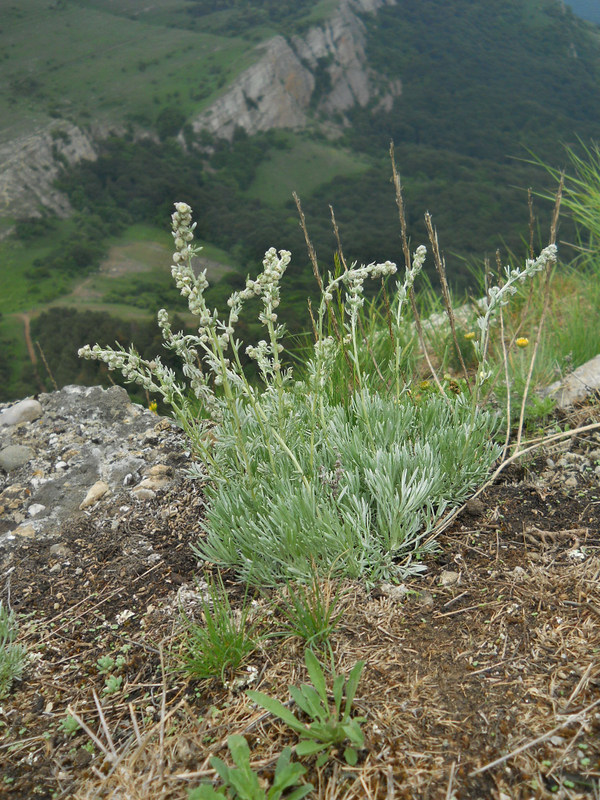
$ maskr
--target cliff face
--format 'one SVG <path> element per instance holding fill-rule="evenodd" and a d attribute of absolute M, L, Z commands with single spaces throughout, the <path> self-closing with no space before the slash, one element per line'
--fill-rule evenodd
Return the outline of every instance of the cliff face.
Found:
<path fill-rule="evenodd" d="M 96 154 L 91 137 L 73 124 L 61 121 L 16 138 L 0 146 L 0 214 L 18 217 L 39 216 L 38 205 L 42 206 L 62 216 L 66 216 L 71 211 L 66 197 L 53 187 L 62 163 L 71 164 L 83 159 L 95 160 Z"/>
<path fill-rule="evenodd" d="M 294 36 L 288 41 L 281 35 L 258 47 L 263 54 L 257 62 L 241 74 L 230 89 L 209 108 L 191 122 L 196 132 L 204 129 L 219 137 L 231 138 L 236 127 L 241 127 L 250 134 L 276 127 L 300 128 L 307 124 L 310 107 L 319 114 L 342 113 L 357 104 L 363 106 L 379 95 L 381 105 L 389 109 L 401 89 L 400 81 L 385 81 L 367 67 L 365 48 L 365 27 L 358 14 L 376 12 L 381 6 L 395 4 L 395 0 L 341 0 L 339 7 L 332 17 L 322 25 L 311 28 L 304 37 Z"/>
<path fill-rule="evenodd" d="M 278 36 L 258 46 L 260 59 L 243 73 L 211 107 L 190 122 L 196 131 L 205 129 L 218 137 L 230 139 L 238 125 L 250 134 L 275 128 L 303 128 L 313 114 L 325 120 L 332 114 L 342 115 L 335 122 L 344 122 L 343 113 L 357 104 L 364 106 L 376 97 L 379 106 L 389 110 L 402 88 L 399 80 L 389 80 L 375 74 L 366 64 L 366 31 L 359 14 L 372 14 L 385 5 L 394 5 L 397 0 L 340 0 L 338 7 L 329 20 L 308 30 L 304 36 L 294 36 L 289 39 Z M 49 124 L 0 144 L 0 216 L 18 217 L 39 216 L 39 205 L 66 217 L 71 211 L 67 198 L 55 188 L 54 184 L 62 164 L 72 164 L 84 159 L 96 160 L 96 143 L 118 128 L 104 125 L 89 133 L 66 121 L 56 120 Z M 139 135 L 149 135 L 148 131 L 138 131 Z"/>

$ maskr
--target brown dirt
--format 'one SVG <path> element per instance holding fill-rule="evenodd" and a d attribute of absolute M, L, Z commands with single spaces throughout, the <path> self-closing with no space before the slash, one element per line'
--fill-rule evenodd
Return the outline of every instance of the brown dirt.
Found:
<path fill-rule="evenodd" d="M 348 767 L 339 755 L 317 770 L 313 758 L 304 761 L 315 790 L 311 797 L 345 800 L 350 798 L 460 800 L 598 797 L 600 776 L 600 487 L 594 474 L 574 490 L 545 490 L 535 479 L 545 459 L 538 453 L 536 462 L 510 468 L 440 537 L 441 553 L 427 562 L 427 576 L 406 583 L 410 592 L 401 603 L 356 584 L 345 585 L 344 613 L 331 641 L 337 670 L 347 672 L 359 658 L 367 661 L 354 704 L 365 717 L 365 744 L 356 767 Z M 191 482 L 141 510 L 103 509 L 103 517 L 81 515 L 64 530 L 62 553 L 33 541 L 22 546 L 9 576 L 11 604 L 21 616 L 21 638 L 35 658 L 0 709 L 0 763 L 4 762 L 0 793 L 11 798 L 183 798 L 201 779 L 214 777 L 208 758 L 216 754 L 227 760 L 226 735 L 245 733 L 256 770 L 268 777 L 282 748 L 298 741 L 286 727 L 248 702 L 240 682 L 192 681 L 179 669 L 182 634 L 176 591 L 186 584 L 193 587 L 199 569 L 189 545 L 199 537 L 203 504 L 200 486 Z M 248 661 L 259 672 L 254 687 L 286 701 L 288 685 L 306 680 L 300 639 L 270 638 Z M 123 679 L 120 691 L 108 694 L 97 661 L 105 655 L 123 656 L 123 664 L 112 672 Z M 77 711 L 101 745 L 96 746 L 82 729 L 70 735 L 61 729 L 68 705 Z M 223 574 L 234 605 L 242 602 L 244 590 Z M 590 406 L 578 421 L 597 421 L 598 409 Z M 149 541 L 159 557 L 150 565 L 143 541 Z M 277 627 L 277 615 L 264 624 L 265 633 Z"/>

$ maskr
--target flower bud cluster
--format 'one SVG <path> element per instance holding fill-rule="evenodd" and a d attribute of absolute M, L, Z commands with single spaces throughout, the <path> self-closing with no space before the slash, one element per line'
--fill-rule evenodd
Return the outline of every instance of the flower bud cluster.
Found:
<path fill-rule="evenodd" d="M 208 286 L 205 269 L 197 277 L 191 265 L 192 259 L 202 248 L 192 245 L 196 224 L 191 222 L 191 208 L 185 203 L 175 203 L 176 210 L 172 216 L 172 233 L 176 250 L 173 256 L 173 264 L 171 268 L 171 273 L 182 296 L 187 299 L 190 312 L 199 317 L 200 327 L 208 327 L 213 320 L 213 316 L 207 309 L 203 295 L 204 291 Z"/>
<path fill-rule="evenodd" d="M 383 278 L 396 272 L 396 265 L 389 261 L 382 263 L 374 263 L 356 268 L 355 262 L 350 269 L 334 279 L 329 273 L 329 282 L 323 291 L 320 310 L 320 316 L 324 311 L 324 306 L 333 300 L 333 292 L 345 283 L 347 296 L 346 303 L 347 312 L 351 318 L 364 303 L 363 289 L 364 281 L 368 278 L 374 279 L 379 277 Z"/>
<path fill-rule="evenodd" d="M 545 248 L 536 259 L 527 259 L 524 269 L 505 267 L 506 282 L 501 286 L 492 286 L 489 290 L 486 298 L 482 300 L 481 304 L 484 314 L 477 319 L 477 325 L 480 330 L 480 335 L 474 345 L 475 351 L 481 362 L 485 360 L 489 330 L 491 319 L 496 311 L 507 304 L 511 296 L 517 292 L 517 283 L 522 283 L 528 278 L 544 270 L 557 261 L 557 246 L 552 244 Z"/>
<path fill-rule="evenodd" d="M 86 359 L 102 361 L 107 364 L 109 370 L 119 370 L 127 383 L 135 383 L 141 386 L 147 391 L 161 393 L 169 404 L 184 396 L 184 388 L 177 383 L 175 373 L 169 368 L 164 365 L 158 357 L 152 361 L 143 360 L 132 346 L 127 352 L 122 347 L 119 351 L 111 348 L 102 348 L 97 344 L 92 347 L 86 345 L 78 350 L 78 356 Z"/>
<path fill-rule="evenodd" d="M 336 340 L 331 336 L 327 336 L 316 341 L 314 345 L 314 357 L 309 363 L 309 369 L 310 383 L 313 389 L 318 392 L 324 389 L 329 378 L 329 373 L 335 359 L 337 348 Z"/>
<path fill-rule="evenodd" d="M 418 275 L 422 269 L 426 258 L 427 250 L 424 245 L 420 245 L 413 255 L 413 260 L 412 265 L 406 265 L 404 283 L 402 284 L 398 281 L 396 288 L 396 326 L 399 327 L 400 325 L 404 304 L 411 290 Z"/>
<path fill-rule="evenodd" d="M 270 342 L 261 339 L 256 346 L 247 346 L 246 353 L 257 363 L 263 377 L 267 382 L 269 377 L 275 377 L 279 382 L 283 377 L 279 360 L 279 354 L 283 351 L 283 347 L 279 342 L 284 333 L 284 326 L 276 325 L 278 316 L 275 310 L 280 305 L 280 281 L 291 259 L 290 251 L 281 250 L 278 254 L 275 248 L 270 248 L 265 254 L 263 261 L 263 272 L 254 280 L 247 278 L 245 289 L 239 293 L 240 303 L 254 296 L 262 298 L 263 308 L 259 315 L 259 320 L 268 328 Z M 235 303 L 231 303 L 232 311 L 236 308 Z"/>

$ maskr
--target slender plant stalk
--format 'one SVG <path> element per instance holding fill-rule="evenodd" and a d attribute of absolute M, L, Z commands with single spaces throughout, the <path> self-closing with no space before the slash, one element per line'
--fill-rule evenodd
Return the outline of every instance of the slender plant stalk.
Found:
<path fill-rule="evenodd" d="M 396 166 L 393 141 L 391 142 L 389 151 L 392 166 L 393 180 L 401 230 L 401 239 L 406 267 L 408 268 L 411 262 L 404 205 L 400 177 Z M 447 397 L 437 373 L 432 364 L 424 338 L 422 326 L 412 287 L 409 293 L 409 298 L 414 318 L 420 346 L 431 374 L 436 384 L 441 395 Z M 399 371 L 398 367 L 399 351 L 398 346 L 396 349 L 396 364 L 397 396 L 399 397 L 398 375 Z"/>
<path fill-rule="evenodd" d="M 501 461 L 505 460 L 509 448 L 511 428 L 510 422 L 511 418 L 511 392 L 510 379 L 508 365 L 508 357 L 504 333 L 504 314 L 501 308 L 499 314 L 500 318 L 501 342 L 506 390 L 506 433 L 501 457 Z"/>
<path fill-rule="evenodd" d="M 456 332 L 455 318 L 447 279 L 445 262 L 440 253 L 438 237 L 432 223 L 432 218 L 429 212 L 425 213 L 425 221 L 429 239 L 432 249 L 435 265 L 439 276 L 445 310 L 448 317 L 455 349 L 458 355 L 465 379 L 469 394 L 471 393 L 470 377 L 463 356 Z"/>
<path fill-rule="evenodd" d="M 337 244 L 340 261 L 346 273 L 348 272 L 348 266 L 344 254 L 339 231 L 333 207 L 329 206 L 332 225 Z M 379 366 L 371 348 L 370 342 L 366 334 L 361 317 L 359 317 L 359 323 L 363 340 L 375 368 L 383 384 L 385 384 L 385 380 L 379 368 Z M 342 340 L 342 345 L 345 358 L 348 359 L 346 349 Z"/>
<path fill-rule="evenodd" d="M 523 395 L 516 441 L 515 446 L 517 453 L 520 448 L 524 424 L 526 406 L 536 357 L 540 343 L 543 329 L 545 321 L 550 304 L 550 287 L 552 272 L 552 264 L 550 261 L 546 267 L 544 287 L 544 299 L 542 311 L 536 335 L 535 343 L 530 361 L 529 368 Z M 559 184 L 555 198 L 555 202 L 551 224 L 549 244 L 555 245 L 565 176 L 563 171 L 561 174 Z"/>

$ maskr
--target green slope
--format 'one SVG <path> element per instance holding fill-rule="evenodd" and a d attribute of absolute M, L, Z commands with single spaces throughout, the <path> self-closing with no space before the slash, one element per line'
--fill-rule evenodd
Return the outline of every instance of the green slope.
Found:
<path fill-rule="evenodd" d="M 161 108 L 168 106 L 176 108 L 186 117 L 200 109 L 256 57 L 248 41 L 168 26 L 169 6 L 181 8 L 184 3 L 163 1 L 161 5 L 166 14 L 163 25 L 114 13 L 115 8 L 128 3 L 49 3 L 44 0 L 20 0 L 14 4 L 3 7 L 0 44 L 4 57 L 0 62 L 0 115 L 4 139 L 28 128 L 34 120 L 57 116 L 66 117 L 78 123 L 105 121 L 116 123 L 132 120 L 153 124 Z"/>

